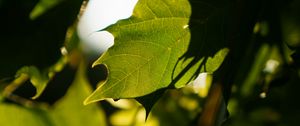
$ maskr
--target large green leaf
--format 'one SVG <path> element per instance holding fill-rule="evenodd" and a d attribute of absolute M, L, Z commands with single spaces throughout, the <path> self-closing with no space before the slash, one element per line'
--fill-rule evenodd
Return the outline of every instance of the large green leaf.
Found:
<path fill-rule="evenodd" d="M 131 18 L 130 19 L 121 21 L 109 28 L 107 30 L 113 34 L 115 38 L 115 44 L 93 64 L 95 65 L 104 64 L 108 70 L 108 77 L 105 83 L 99 86 L 98 88 L 84 103 L 88 103 L 95 100 L 101 100 L 105 98 L 129 98 L 141 96 L 148 94 L 158 89 L 166 87 L 171 83 L 172 79 L 173 70 L 178 59 L 187 49 L 190 36 L 188 25 L 189 18 L 191 11 L 188 1 L 184 0 L 175 1 L 163 0 L 140 0 L 137 4 Z"/>
<path fill-rule="evenodd" d="M 107 67 L 108 72 L 108 76 L 105 82 L 98 87 L 94 93 L 85 100 L 85 104 L 109 98 L 119 99 L 120 98 L 133 98 L 143 96 L 151 93 L 160 89 L 166 88 L 170 86 L 174 86 L 178 88 L 182 87 L 195 78 L 200 71 L 207 71 L 212 72 L 218 68 L 228 51 L 228 49 L 224 49 L 217 53 L 216 58 L 202 57 L 204 58 L 187 57 L 186 53 L 189 48 L 191 35 L 189 28 L 189 21 L 191 13 L 191 8 L 188 0 L 140 0 L 136 6 L 132 16 L 129 19 L 120 21 L 116 24 L 106 29 L 113 34 L 115 38 L 115 44 L 96 61 L 92 66 L 96 66 L 101 64 Z M 198 48 L 197 52 L 202 48 Z M 201 43 L 201 41 L 196 42 Z M 209 56 L 214 57 L 214 55 Z"/>

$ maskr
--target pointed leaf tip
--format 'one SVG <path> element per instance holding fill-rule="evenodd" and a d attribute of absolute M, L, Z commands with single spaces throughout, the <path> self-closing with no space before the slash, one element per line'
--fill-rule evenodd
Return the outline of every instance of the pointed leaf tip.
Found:
<path fill-rule="evenodd" d="M 97 97 L 95 97 L 95 92 L 94 92 L 86 98 L 83 103 L 85 105 L 86 105 L 100 101 L 105 100 L 103 99 L 97 99 Z"/>

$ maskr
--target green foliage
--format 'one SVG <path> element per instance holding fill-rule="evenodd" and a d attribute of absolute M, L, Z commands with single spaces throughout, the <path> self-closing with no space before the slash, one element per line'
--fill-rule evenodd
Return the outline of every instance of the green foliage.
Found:
<path fill-rule="evenodd" d="M 16 74 L 16 79 L 14 80 L 21 80 L 20 82 L 14 83 L 12 84 L 16 85 L 16 86 L 21 84 L 29 78 L 32 84 L 36 89 L 36 94 L 31 98 L 34 99 L 35 99 L 39 97 L 45 89 L 50 79 L 52 79 L 54 75 L 58 72 L 60 72 L 66 63 L 66 57 L 63 57 L 58 63 L 51 67 L 47 71 L 43 72 L 40 72 L 37 67 L 31 66 L 26 66 L 20 69 Z M 23 80 L 21 79 L 24 78 Z"/>
<path fill-rule="evenodd" d="M 0 124 L 4 126 L 21 126 L 25 123 L 29 125 L 36 126 L 50 126 L 52 125 L 52 121 L 51 123 L 49 116 L 46 111 L 38 109 L 32 108 L 25 108 L 21 106 L 1 103 L 0 108 L 1 112 L 0 113 L 1 118 L 0 120 Z"/>
<path fill-rule="evenodd" d="M 146 95 L 160 89 L 172 86 L 179 88 L 184 86 L 190 81 L 196 77 L 197 70 L 202 69 L 203 72 L 213 72 L 220 66 L 228 51 L 227 49 L 223 49 L 214 56 L 206 59 L 198 59 L 194 65 L 190 62 L 194 62 L 195 58 L 185 58 L 184 56 L 189 47 L 190 36 L 189 23 L 189 18 L 191 14 L 191 8 L 187 0 L 174 1 L 162 0 L 150 1 L 144 0 L 140 0 L 137 4 L 131 18 L 120 21 L 116 24 L 106 29 L 113 34 L 115 38 L 115 44 L 96 61 L 93 65 L 94 66 L 102 64 L 107 68 L 108 76 L 105 82 L 101 84 L 92 95 L 87 98 L 85 102 L 86 104 L 108 98 L 118 99 L 123 98 L 133 98 Z M 182 71 L 184 71 L 185 75 L 182 75 Z M 202 68 L 206 67 L 206 71 Z"/>
<path fill-rule="evenodd" d="M 300 34 L 299 14 L 300 2 L 295 0 L 286 1 L 282 0 L 273 1 L 269 0 L 232 0 L 228 1 L 216 0 L 139 0 L 131 17 L 120 21 L 105 29 L 114 35 L 115 43 L 93 63 L 93 69 L 88 69 L 91 65 L 87 57 L 81 50 L 80 41 L 75 30 L 81 0 L 33 0 L 24 2 L 13 0 L 0 0 L 1 27 L 5 31 L 1 36 L 0 57 L 0 126 L 20 126 L 26 124 L 32 126 L 83 126 L 127 125 L 140 126 L 144 125 L 159 126 L 169 126 L 178 125 L 182 126 L 201 125 L 234 125 L 238 126 L 293 125 L 298 125 L 300 103 L 297 99 L 300 79 Z M 90 83 L 96 88 L 93 93 Z M 99 104 L 88 104 L 99 100 Z M 145 122 L 145 112 L 147 118 Z"/>
<path fill-rule="evenodd" d="M 34 20 L 31 20 L 29 16 L 33 8 L 34 8 L 38 1 L 34 0 L 23 1 L 13 0 L 1 0 L 0 12 L 1 18 L 1 22 L 0 26 L 3 30 L 1 36 L 1 40 L 0 53 L 1 60 L 0 65 L 0 75 L 1 81 L 3 78 L 10 79 L 22 66 L 34 66 L 38 68 L 41 72 L 48 68 L 57 62 L 61 56 L 60 49 L 63 44 L 68 27 L 77 19 L 77 13 L 79 12 L 79 8 L 81 4 L 81 0 L 75 0 L 62 2 L 58 4 L 51 9 L 41 15 Z"/>
<path fill-rule="evenodd" d="M 91 92 L 90 86 L 84 74 L 85 72 L 85 66 L 81 65 L 81 66 L 77 72 L 76 78 L 73 83 L 69 88 L 64 97 L 57 101 L 53 106 L 49 107 L 44 104 L 37 103 L 33 103 L 29 100 L 25 104 L 30 107 L 26 107 L 9 103 L 6 103 L 2 101 L 0 103 L 0 126 L 23 126 L 24 124 L 32 126 L 80 126 L 84 125 L 93 126 L 104 126 L 106 125 L 104 113 L 103 112 L 98 105 L 94 104 L 95 105 L 85 106 L 81 103 Z"/>
<path fill-rule="evenodd" d="M 54 7 L 58 4 L 64 0 L 41 0 L 36 4 L 38 5 L 35 5 L 34 9 L 31 11 L 30 16 L 31 19 L 35 19 L 39 16 L 40 16 L 48 10 Z"/>
<path fill-rule="evenodd" d="M 103 84 L 89 97 L 85 103 L 88 103 L 101 100 L 105 98 L 112 98 L 116 99 L 123 98 L 132 98 L 142 96 L 150 93 L 156 90 L 167 87 L 171 83 L 175 65 L 178 58 L 183 55 L 187 48 L 190 34 L 187 26 L 190 13 L 190 8 L 189 4 L 186 0 L 174 1 L 162 1 L 160 0 L 152 1 L 141 0 L 137 4 L 131 18 L 127 20 L 124 20 L 106 29 L 113 34 L 115 38 L 115 44 L 96 61 L 93 66 L 103 64 L 108 68 L 108 77 L 104 84 Z M 124 64 L 121 67 L 120 64 Z"/>
<path fill-rule="evenodd" d="M 56 125 L 59 126 L 80 126 L 84 125 L 91 126 L 104 126 L 106 125 L 105 120 L 104 111 L 100 109 L 98 105 L 96 104 L 89 106 L 83 106 L 82 102 L 91 92 L 92 91 L 87 79 L 85 75 L 84 76 L 85 71 L 85 67 L 83 63 L 79 68 L 79 69 L 75 78 L 76 78 L 71 86 L 68 90 L 64 97 L 55 103 L 54 108 L 51 113 L 55 120 L 54 120 Z"/>
<path fill-rule="evenodd" d="M 22 78 L 22 76 L 28 76 L 28 78 L 30 78 L 31 83 L 35 86 L 37 90 L 36 92 L 37 92 L 35 96 L 34 95 L 33 99 L 40 95 L 42 92 L 46 87 L 46 85 L 49 79 L 47 76 L 47 75 L 41 73 L 36 67 L 32 66 L 28 67 L 24 67 L 20 69 L 17 73 L 17 77 L 16 79 Z"/>

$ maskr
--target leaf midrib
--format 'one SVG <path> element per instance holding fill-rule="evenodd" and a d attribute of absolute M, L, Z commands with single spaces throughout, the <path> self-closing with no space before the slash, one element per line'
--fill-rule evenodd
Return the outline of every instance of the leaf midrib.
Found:
<path fill-rule="evenodd" d="M 160 18 L 156 18 L 144 20 L 139 21 L 135 22 L 131 22 L 127 24 L 128 23 L 124 24 L 119 24 L 116 26 L 115 27 L 121 28 L 130 26 L 135 25 L 137 25 L 149 22 L 160 21 L 161 23 L 161 20 L 187 20 L 184 22 L 188 22 L 189 18 L 190 17 L 162 17 Z M 111 32 L 110 29 L 110 28 L 107 30 Z M 114 29 L 114 27 L 111 28 Z"/>

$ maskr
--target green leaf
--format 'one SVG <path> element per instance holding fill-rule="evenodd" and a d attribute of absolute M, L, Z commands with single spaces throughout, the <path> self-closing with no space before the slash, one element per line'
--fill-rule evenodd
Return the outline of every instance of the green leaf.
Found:
<path fill-rule="evenodd" d="M 40 70 L 33 66 L 26 66 L 22 68 L 17 72 L 16 76 L 18 77 L 15 79 L 18 79 L 23 76 L 25 75 L 26 76 L 31 79 L 30 80 L 30 81 L 35 88 L 36 88 L 36 92 L 35 96 L 31 97 L 34 99 L 41 95 L 41 94 L 46 87 L 48 82 L 49 82 L 49 76 L 48 78 L 47 73 L 41 73 Z"/>
<path fill-rule="evenodd" d="M 34 66 L 27 66 L 23 67 L 19 70 L 17 72 L 15 76 L 14 82 L 13 80 L 8 87 L 9 88 L 5 88 L 4 93 L 6 95 L 8 95 L 12 93 L 18 86 L 22 84 L 29 79 L 31 83 L 36 89 L 36 94 L 31 98 L 34 99 L 35 99 L 39 97 L 45 89 L 48 83 L 54 76 L 57 72 L 60 72 L 67 62 L 67 61 L 66 57 L 63 56 L 57 63 L 45 70 L 41 71 L 37 68 Z"/>
<path fill-rule="evenodd" d="M 63 1 L 65 0 L 40 0 L 37 4 L 33 9 L 30 14 L 30 18 L 33 19 L 35 19 L 40 16 L 44 13 L 58 4 Z"/>
<path fill-rule="evenodd" d="M 0 125 L 3 126 L 22 126 L 26 124 L 26 125 L 35 126 L 52 126 L 53 124 L 51 120 L 51 119 L 45 110 L 33 108 L 27 108 L 12 104 L 0 103 Z"/>
<path fill-rule="evenodd" d="M 43 70 L 38 69 L 36 66 L 25 66 L 20 69 L 16 72 L 15 79 L 8 86 L 8 88 L 5 88 L 4 94 L 6 95 L 10 95 L 13 91 L 25 82 L 25 81 L 30 80 L 31 84 L 36 88 L 36 93 L 32 98 L 32 99 L 36 99 L 37 98 L 42 94 L 46 87 L 49 82 L 58 72 L 61 72 L 67 63 L 74 64 L 74 60 L 73 63 L 71 57 L 72 51 L 76 50 L 76 49 L 78 45 L 79 39 L 75 30 L 75 27 L 70 27 L 68 30 L 69 36 L 67 36 L 65 42 L 64 47 L 61 48 L 61 52 L 62 54 L 60 59 L 54 64 Z"/>
<path fill-rule="evenodd" d="M 104 112 L 102 110 L 97 104 L 86 106 L 83 105 L 82 102 L 91 92 L 91 88 L 88 83 L 86 78 L 84 75 L 85 70 L 82 64 L 78 71 L 76 78 L 73 83 L 68 90 L 65 96 L 56 103 L 52 107 L 48 107 L 43 104 L 36 103 L 35 105 L 28 104 L 27 107 L 10 103 L 6 103 L 0 100 L 0 126 L 24 126 L 24 124 L 31 126 L 81 126 L 85 125 L 90 126 L 105 126 L 106 124 Z"/>
<path fill-rule="evenodd" d="M 26 65 L 35 66 L 41 70 L 47 68 L 57 62 L 57 61 L 61 56 L 60 49 L 65 39 L 66 31 L 71 24 L 77 19 L 78 12 L 82 2 L 82 0 L 68 0 L 61 3 L 56 6 L 35 20 L 30 20 L 29 17 L 30 13 L 33 8 L 40 0 L 30 0 L 14 2 L 10 0 L 1 0 L 3 4 L 1 8 L 1 18 L 2 20 L 0 26 L 5 32 L 0 36 L 1 38 L 0 55 L 1 59 L 0 66 L 0 80 L 4 78 L 9 78 L 13 76 L 20 68 Z M 56 1 L 54 0 L 47 0 L 50 1 Z M 70 36 L 69 32 L 67 35 Z M 11 37 L 16 36 L 18 37 Z"/>
<path fill-rule="evenodd" d="M 36 99 L 39 95 L 40 96 L 43 91 L 46 87 L 46 86 L 49 81 L 49 77 L 48 77 L 46 72 L 42 73 L 41 73 L 39 69 L 34 66 L 26 66 L 24 67 L 23 67 L 16 73 L 15 78 L 12 82 L 10 82 L 8 86 L 6 88 L 5 87 L 3 92 L 4 96 L 8 96 L 16 90 L 17 88 L 28 80 L 30 80 L 31 84 L 36 88 L 36 92 L 35 96 L 32 97 L 32 99 Z"/>
<path fill-rule="evenodd" d="M 56 126 L 84 126 L 82 125 L 91 126 L 104 126 L 106 125 L 105 116 L 104 112 L 98 107 L 100 106 L 96 104 L 87 106 L 83 105 L 82 101 L 92 92 L 91 88 L 85 75 L 85 64 L 81 64 L 78 71 L 74 81 L 73 83 L 69 88 L 65 96 L 57 102 L 54 106 L 54 110 L 52 111 L 51 111 L 55 121 Z"/>
<path fill-rule="evenodd" d="M 121 21 L 109 28 L 107 30 L 113 34 L 115 38 L 115 44 L 95 62 L 93 66 L 104 64 L 108 70 L 108 77 L 104 84 L 100 85 L 94 93 L 86 99 L 85 103 L 101 100 L 105 98 L 130 98 L 142 96 L 150 93 L 156 90 L 166 87 L 171 83 L 173 71 L 178 58 L 183 55 L 187 48 L 190 36 L 188 25 L 189 18 L 191 11 L 190 5 L 187 0 L 172 1 L 166 0 L 140 0 L 137 4 L 131 18 L 130 19 Z"/>
<path fill-rule="evenodd" d="M 168 0 L 140 0 L 137 4 L 131 18 L 119 21 L 118 23 L 106 29 L 113 34 L 115 38 L 115 44 L 96 61 L 94 62 L 93 66 L 102 65 L 106 66 L 108 72 L 108 76 L 105 82 L 98 87 L 84 102 L 86 104 L 108 98 L 118 99 L 121 98 L 131 98 L 140 97 L 161 89 L 174 86 L 178 88 L 182 87 L 195 78 L 201 72 L 213 72 L 218 68 L 224 59 L 228 51 L 228 49 L 217 48 L 214 55 L 208 55 L 205 57 L 196 57 L 189 54 L 191 35 L 189 28 L 189 21 L 191 14 L 191 6 L 187 0 L 172 1 Z M 203 41 L 194 40 L 193 38 L 200 36 L 196 34 L 192 37 L 192 41 L 203 44 L 208 44 Z M 192 50 L 192 53 L 199 52 L 200 47 L 196 50 Z M 199 28 L 198 31 L 203 29 Z"/>
<path fill-rule="evenodd" d="M 176 68 L 174 72 L 178 79 L 175 79 L 176 83 L 175 82 L 175 87 L 178 88 L 184 87 L 186 84 L 193 80 L 198 76 L 200 72 L 205 72 L 212 73 L 218 69 L 222 63 L 229 51 L 229 49 L 227 48 L 222 48 L 224 49 L 220 49 L 214 56 L 210 57 L 200 57 L 202 58 L 197 57 L 193 57 L 179 60 Z M 188 68 L 188 70 L 185 69 Z"/>

